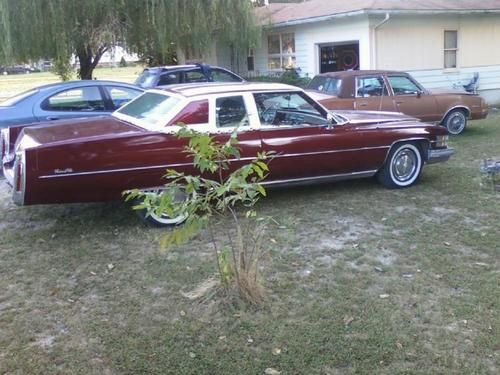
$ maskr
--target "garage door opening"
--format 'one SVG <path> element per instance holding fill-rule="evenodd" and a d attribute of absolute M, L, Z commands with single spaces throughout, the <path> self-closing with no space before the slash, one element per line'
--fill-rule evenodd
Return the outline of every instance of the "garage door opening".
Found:
<path fill-rule="evenodd" d="M 350 70 L 359 70 L 359 42 L 344 42 L 346 43 L 323 44 L 319 46 L 320 73 Z"/>

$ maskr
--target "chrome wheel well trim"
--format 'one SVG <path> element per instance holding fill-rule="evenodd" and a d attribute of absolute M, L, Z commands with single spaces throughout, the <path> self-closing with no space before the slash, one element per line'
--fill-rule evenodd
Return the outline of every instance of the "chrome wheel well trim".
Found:
<path fill-rule="evenodd" d="M 383 167 L 387 161 L 388 157 L 394 146 L 395 146 L 399 143 L 410 142 L 419 142 L 419 144 L 422 144 L 422 142 L 426 142 L 427 150 L 428 148 L 429 150 L 431 141 L 428 139 L 424 137 L 415 137 L 417 138 L 412 138 L 400 139 L 396 141 L 395 141 L 391 144 L 384 160 L 382 164 L 379 169 L 379 170 L 383 168 Z M 422 161 L 425 163 L 427 160 L 427 154 L 424 150 L 419 147 L 420 148 Z"/>
<path fill-rule="evenodd" d="M 444 121 L 448 115 L 450 113 L 455 110 L 459 109 L 460 110 L 464 110 L 466 115 L 466 119 L 469 119 L 471 115 L 471 111 L 470 108 L 464 105 L 457 105 L 448 109 L 446 113 L 444 114 L 439 122 L 439 124 L 443 124 Z"/>

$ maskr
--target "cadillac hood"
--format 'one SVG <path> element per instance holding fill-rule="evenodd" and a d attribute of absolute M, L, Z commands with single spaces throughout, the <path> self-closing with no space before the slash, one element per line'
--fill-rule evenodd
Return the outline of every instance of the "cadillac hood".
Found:
<path fill-rule="evenodd" d="M 16 144 L 16 149 L 20 150 L 33 147 L 55 143 L 64 142 L 70 143 L 75 140 L 91 139 L 98 137 L 104 137 L 127 133 L 144 131 L 143 129 L 109 116 L 102 117 L 65 120 L 47 123 L 42 123 L 39 125 L 24 127 L 18 137 Z"/>

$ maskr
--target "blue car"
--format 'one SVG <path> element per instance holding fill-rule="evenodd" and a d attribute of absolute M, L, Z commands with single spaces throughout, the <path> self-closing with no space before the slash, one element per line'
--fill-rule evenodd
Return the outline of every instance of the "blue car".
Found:
<path fill-rule="evenodd" d="M 143 89 L 131 84 L 111 81 L 81 80 L 46 85 L 27 91 L 0 103 L 0 128 L 4 128 L 12 125 L 80 117 L 87 117 L 108 115 L 124 104 L 142 93 Z"/>
<path fill-rule="evenodd" d="M 145 68 L 134 83 L 139 86 L 145 89 L 154 88 L 158 86 L 164 86 L 176 84 L 184 84 L 206 82 L 244 82 L 243 78 L 228 70 L 220 67 L 197 63 L 190 65 L 175 65 L 155 67 Z"/>

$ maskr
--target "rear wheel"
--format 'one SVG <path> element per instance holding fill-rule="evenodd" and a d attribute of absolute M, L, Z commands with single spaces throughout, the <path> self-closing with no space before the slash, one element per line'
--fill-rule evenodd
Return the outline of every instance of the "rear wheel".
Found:
<path fill-rule="evenodd" d="M 420 150 L 414 143 L 401 143 L 396 145 L 392 148 L 386 161 L 382 168 L 378 172 L 377 177 L 378 181 L 383 185 L 389 188 L 403 188 L 413 185 L 419 178 L 422 168 L 422 158 Z"/>
<path fill-rule="evenodd" d="M 136 211 L 139 216 L 148 224 L 152 226 L 158 227 L 173 226 L 182 224 L 187 218 L 187 214 L 182 214 L 172 217 L 166 214 L 167 213 L 158 214 L 154 211 L 149 212 L 145 209 L 141 209 Z M 161 194 L 161 189 L 153 189 L 149 190 L 143 191 L 147 193 Z M 137 205 L 141 204 L 144 201 L 139 198 L 133 202 Z M 179 196 L 176 196 L 176 199 L 181 200 L 185 197 L 179 192 Z"/>
<path fill-rule="evenodd" d="M 465 129 L 467 124 L 467 118 L 466 114 L 463 110 L 455 109 L 450 112 L 444 119 L 443 124 L 447 129 L 450 134 L 454 135 L 458 135 L 462 133 Z"/>

